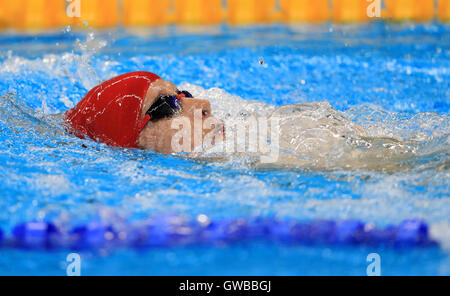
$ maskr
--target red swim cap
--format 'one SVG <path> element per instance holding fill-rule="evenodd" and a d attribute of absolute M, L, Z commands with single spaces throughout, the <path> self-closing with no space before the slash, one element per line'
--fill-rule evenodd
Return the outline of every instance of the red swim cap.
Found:
<path fill-rule="evenodd" d="M 92 139 L 113 146 L 127 148 L 137 148 L 138 142 L 139 134 L 148 122 L 151 117 L 147 116 L 141 120 L 142 108 L 149 86 L 160 77 L 150 72 L 139 71 L 121 75 L 105 82 L 93 88 L 74 108 L 67 111 L 65 115 L 65 121 L 69 132 L 81 138 L 87 136 Z"/>

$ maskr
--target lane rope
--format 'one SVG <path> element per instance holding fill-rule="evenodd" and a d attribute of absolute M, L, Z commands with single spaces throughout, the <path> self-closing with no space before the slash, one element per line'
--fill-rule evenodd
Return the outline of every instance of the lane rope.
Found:
<path fill-rule="evenodd" d="M 300 221 L 258 217 L 246 219 L 225 219 L 211 220 L 205 215 L 200 215 L 193 219 L 177 215 L 159 215 L 140 222 L 130 223 L 125 222 L 115 223 L 109 223 L 103 222 L 99 219 L 69 229 L 65 229 L 52 222 L 32 222 L 22 223 L 14 227 L 9 236 L 0 229 L 0 245 L 4 248 L 14 248 L 40 250 L 65 249 L 86 250 L 96 250 L 106 248 L 137 248 L 172 247 L 190 245 L 206 245 L 227 244 L 258 240 L 295 245 L 357 246 L 368 246 L 400 248 L 416 248 L 437 246 L 438 244 L 430 238 L 427 224 L 420 220 L 405 220 L 398 225 L 378 228 L 372 224 L 354 220 L 333 221 L 329 220 Z"/>

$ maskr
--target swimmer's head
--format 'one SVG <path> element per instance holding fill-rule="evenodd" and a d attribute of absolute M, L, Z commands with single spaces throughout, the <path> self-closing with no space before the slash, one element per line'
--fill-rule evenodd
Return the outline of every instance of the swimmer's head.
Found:
<path fill-rule="evenodd" d="M 198 141 L 193 140 L 201 134 L 202 139 L 215 131 L 223 131 L 223 123 L 211 115 L 210 101 L 194 98 L 186 91 L 180 91 L 173 83 L 164 80 L 151 72 L 134 72 L 119 76 L 105 82 L 91 90 L 76 107 L 67 112 L 65 118 L 70 132 L 82 138 L 87 137 L 116 147 L 149 149 L 157 152 L 166 153 L 180 152 L 178 147 L 174 147 L 173 137 L 179 132 L 180 122 L 184 122 L 182 127 L 185 131 L 189 128 L 191 137 L 182 141 L 189 141 L 183 145 L 188 151 L 192 151 Z M 184 145 L 190 143 L 189 148 Z M 197 131 L 200 126 L 200 133 Z M 196 125 L 197 130 L 193 130 Z"/>

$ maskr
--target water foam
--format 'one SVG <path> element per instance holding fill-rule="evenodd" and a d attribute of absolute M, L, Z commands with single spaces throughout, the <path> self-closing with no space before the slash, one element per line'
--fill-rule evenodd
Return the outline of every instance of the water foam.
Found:
<path fill-rule="evenodd" d="M 288 105 L 280 107 L 256 101 L 249 101 L 217 88 L 206 89 L 190 84 L 182 84 L 181 88 L 190 90 L 194 96 L 210 100 L 213 108 L 213 113 L 219 118 L 224 119 L 227 126 L 232 126 L 249 115 L 270 117 L 275 115 L 281 119 L 281 140 L 279 148 L 283 153 L 275 164 L 288 167 L 304 167 L 320 169 L 331 169 L 336 167 L 351 168 L 361 168 L 383 170 L 399 170 L 411 168 L 411 164 L 404 161 L 440 153 L 448 154 L 450 150 L 450 116 L 430 112 L 414 114 L 405 114 L 387 111 L 378 106 L 371 104 L 362 104 L 342 112 L 336 110 L 327 102 L 317 102 L 302 104 Z"/>

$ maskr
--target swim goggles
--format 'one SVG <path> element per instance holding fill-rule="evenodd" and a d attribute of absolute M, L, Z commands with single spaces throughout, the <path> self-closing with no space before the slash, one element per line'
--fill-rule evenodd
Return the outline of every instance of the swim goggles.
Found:
<path fill-rule="evenodd" d="M 180 103 L 180 99 L 184 97 L 189 98 L 194 98 L 188 91 L 178 91 L 176 95 L 168 95 L 160 96 L 155 102 L 149 109 L 146 114 L 150 116 L 150 121 L 153 122 L 164 118 L 168 118 L 178 113 L 182 110 Z"/>

